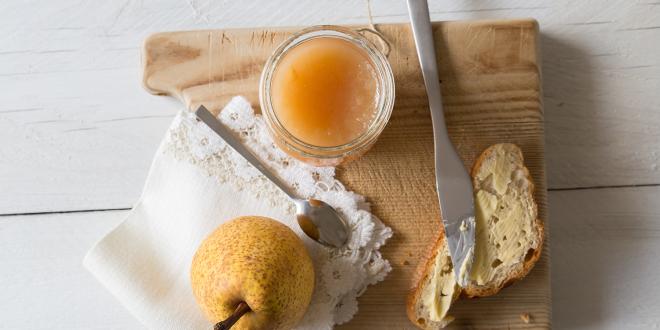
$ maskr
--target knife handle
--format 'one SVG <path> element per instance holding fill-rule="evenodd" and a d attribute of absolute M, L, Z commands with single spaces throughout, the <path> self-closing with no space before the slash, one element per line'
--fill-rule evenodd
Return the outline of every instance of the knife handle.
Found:
<path fill-rule="evenodd" d="M 471 178 L 449 137 L 444 117 L 433 35 L 428 8 L 427 0 L 408 0 L 408 5 L 411 21 L 412 30 L 428 97 L 433 129 L 436 177 L 436 187 L 440 202 L 443 221 L 458 221 L 466 214 L 473 213 L 472 192 Z"/>
<path fill-rule="evenodd" d="M 437 66 L 432 27 L 430 21 L 427 0 L 408 0 L 407 2 L 410 15 L 413 35 L 427 92 L 432 117 L 434 133 L 443 133 L 447 135 L 443 111 L 442 100 Z"/>

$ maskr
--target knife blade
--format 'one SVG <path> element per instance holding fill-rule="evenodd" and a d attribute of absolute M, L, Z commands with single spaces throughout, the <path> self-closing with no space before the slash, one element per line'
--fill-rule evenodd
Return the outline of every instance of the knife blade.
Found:
<path fill-rule="evenodd" d="M 434 142 L 436 185 L 441 211 L 443 225 L 457 283 L 463 287 L 467 284 L 468 279 L 474 254 L 475 234 L 474 201 L 471 178 L 450 139 L 447 130 L 444 117 L 434 42 L 427 1 L 423 0 L 407 0 L 413 35 L 427 92 L 431 114 L 434 137 Z"/>

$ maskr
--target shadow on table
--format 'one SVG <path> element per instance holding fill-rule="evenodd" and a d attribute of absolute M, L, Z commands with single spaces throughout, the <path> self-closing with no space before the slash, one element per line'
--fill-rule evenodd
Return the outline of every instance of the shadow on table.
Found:
<path fill-rule="evenodd" d="M 607 134 L 606 128 L 598 126 L 598 115 L 599 111 L 596 107 L 594 88 L 596 83 L 590 70 L 589 55 L 581 46 L 557 36 L 541 34 L 541 49 L 543 64 L 544 109 L 546 145 L 546 161 L 548 168 L 548 186 L 553 188 L 553 180 L 562 181 L 564 177 L 572 177 L 574 173 L 557 173 L 553 171 L 559 169 L 571 171 L 571 164 L 553 165 L 566 160 L 567 155 L 574 155 L 569 161 L 578 165 L 582 162 L 580 154 L 574 148 L 586 141 L 599 141 L 603 134 Z M 553 325 L 561 329 L 594 327 L 605 318 L 601 304 L 607 297 L 603 275 L 605 265 L 593 260 L 605 260 L 594 254 L 605 252 L 582 247 L 581 237 L 572 233 L 571 228 L 588 231 L 587 218 L 576 215 L 584 213 L 584 206 L 579 203 L 568 205 L 561 203 L 561 199 L 551 198 L 549 205 L 549 219 L 551 255 L 551 275 L 553 307 Z M 616 263 L 625 263 L 625 260 L 617 260 Z M 565 148 L 572 144 L 571 151 Z M 564 140 L 571 138 L 576 142 Z"/>

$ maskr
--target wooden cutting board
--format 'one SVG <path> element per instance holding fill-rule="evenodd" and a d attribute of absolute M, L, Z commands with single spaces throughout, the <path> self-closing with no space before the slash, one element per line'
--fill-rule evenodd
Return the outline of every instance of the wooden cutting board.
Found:
<path fill-rule="evenodd" d="M 394 268 L 386 280 L 369 288 L 359 300 L 359 313 L 343 329 L 413 329 L 405 314 L 405 298 L 416 266 L 432 243 L 440 224 L 440 211 L 435 189 L 432 127 L 426 94 L 410 29 L 407 24 L 387 24 L 377 26 L 393 46 L 389 58 L 396 80 L 396 103 L 390 122 L 373 149 L 360 159 L 338 168 L 338 177 L 348 188 L 366 196 L 371 203 L 375 214 L 394 230 L 394 235 L 381 250 Z M 537 188 L 536 195 L 541 219 L 547 220 L 546 183 L 544 168 L 544 143 L 538 26 L 534 20 L 506 20 L 500 21 L 445 22 L 433 23 L 447 124 L 452 139 L 468 169 L 482 151 L 491 144 L 502 142 L 515 143 L 521 147 Z M 176 96 L 191 110 L 202 103 L 217 113 L 232 96 L 243 95 L 259 110 L 258 83 L 263 64 L 276 46 L 300 28 L 252 29 L 158 33 L 146 39 L 143 53 L 144 85 L 151 93 Z M 450 311 L 457 319 L 451 325 L 458 328 L 493 329 L 550 328 L 551 307 L 548 239 L 541 258 L 529 276 L 493 297 L 459 301 Z M 520 318 L 521 313 L 529 313 L 532 321 L 526 325 Z"/>

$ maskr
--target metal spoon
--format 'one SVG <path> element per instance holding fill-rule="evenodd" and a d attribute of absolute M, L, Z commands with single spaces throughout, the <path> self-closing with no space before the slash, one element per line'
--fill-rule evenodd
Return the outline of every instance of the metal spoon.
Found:
<path fill-rule="evenodd" d="M 305 234 L 314 240 L 322 244 L 333 247 L 341 247 L 346 243 L 348 236 L 347 226 L 345 222 L 334 208 L 322 201 L 314 199 L 305 200 L 296 197 L 293 191 L 273 173 L 253 154 L 226 128 L 204 106 L 200 106 L 195 113 L 198 119 L 203 122 L 216 133 L 229 145 L 289 197 L 296 204 L 296 215 L 298 223 Z"/>

